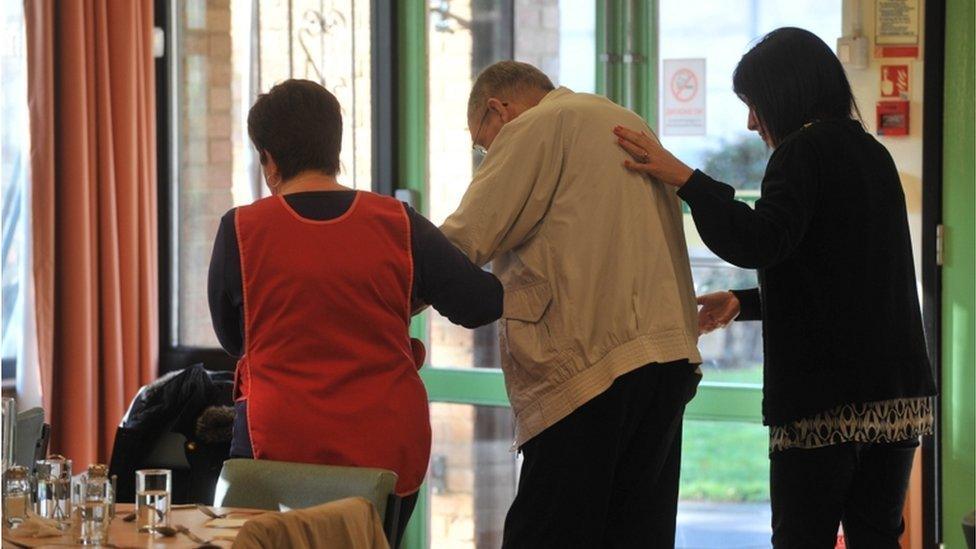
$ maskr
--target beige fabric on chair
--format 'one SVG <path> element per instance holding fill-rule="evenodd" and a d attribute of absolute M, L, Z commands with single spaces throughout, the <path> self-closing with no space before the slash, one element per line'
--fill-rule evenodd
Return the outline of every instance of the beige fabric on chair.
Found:
<path fill-rule="evenodd" d="M 389 545 L 383 531 L 381 520 L 374 506 L 366 498 L 356 497 L 343 499 L 314 507 L 282 513 L 268 513 L 247 521 L 239 532 L 233 545 L 233 549 L 275 549 L 280 548 L 303 549 L 331 548 L 352 549 L 388 549 Z"/>

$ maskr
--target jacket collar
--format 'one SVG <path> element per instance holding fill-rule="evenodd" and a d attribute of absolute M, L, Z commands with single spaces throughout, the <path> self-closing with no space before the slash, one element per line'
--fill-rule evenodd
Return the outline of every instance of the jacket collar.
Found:
<path fill-rule="evenodd" d="M 541 99 L 539 103 L 540 105 L 545 103 L 548 101 L 560 98 L 575 93 L 567 87 L 560 86 L 555 89 L 549 92 Z"/>

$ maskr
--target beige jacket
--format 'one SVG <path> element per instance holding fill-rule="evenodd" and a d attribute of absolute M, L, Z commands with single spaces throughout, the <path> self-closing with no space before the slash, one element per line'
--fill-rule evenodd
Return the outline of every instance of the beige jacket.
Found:
<path fill-rule="evenodd" d="M 232 545 L 232 549 L 276 549 L 280 548 L 303 549 L 337 548 L 350 549 L 389 549 L 389 545 L 382 528 L 382 522 L 373 504 L 361 496 L 334 501 L 314 507 L 280 513 L 269 512 L 247 521 L 239 531 Z"/>
<path fill-rule="evenodd" d="M 507 390 L 516 418 L 516 445 L 521 445 L 608 388 L 617 377 L 648 363 L 686 359 L 701 362 L 697 346 L 697 312 L 679 201 L 672 188 L 629 171 L 622 165 L 627 155 L 616 143 L 612 128 L 617 125 L 648 130 L 641 117 L 601 96 L 579 93 L 561 87 L 547 94 L 540 103 L 504 126 L 475 175 L 458 208 L 440 229 L 478 266 L 493 261 L 493 270 L 505 287 L 504 310 L 500 328 L 502 364 Z"/>

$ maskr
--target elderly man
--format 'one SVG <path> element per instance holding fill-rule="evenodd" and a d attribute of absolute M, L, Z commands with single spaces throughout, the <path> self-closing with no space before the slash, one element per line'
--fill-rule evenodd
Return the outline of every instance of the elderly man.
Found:
<path fill-rule="evenodd" d="M 642 118 L 603 97 L 555 87 L 541 71 L 525 63 L 506 61 L 488 67 L 478 77 L 469 97 L 468 120 L 475 149 L 487 153 L 457 211 L 446 220 L 441 230 L 478 266 L 491 262 L 506 291 L 500 337 L 507 390 L 516 418 L 516 443 L 524 457 L 517 495 L 505 521 L 504 547 L 668 547 L 673 545 L 679 473 L 682 415 L 698 384 L 697 312 L 678 199 L 672 189 L 629 172 L 623 165 L 627 157 L 610 133 L 616 125 L 647 128 Z"/>

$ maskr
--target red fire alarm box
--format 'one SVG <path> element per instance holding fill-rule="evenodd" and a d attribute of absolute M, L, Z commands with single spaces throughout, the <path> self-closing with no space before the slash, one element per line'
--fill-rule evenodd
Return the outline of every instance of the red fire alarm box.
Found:
<path fill-rule="evenodd" d="M 909 101 L 881 101 L 877 103 L 876 111 L 877 115 L 877 134 L 884 136 L 901 136 L 909 134 Z"/>

